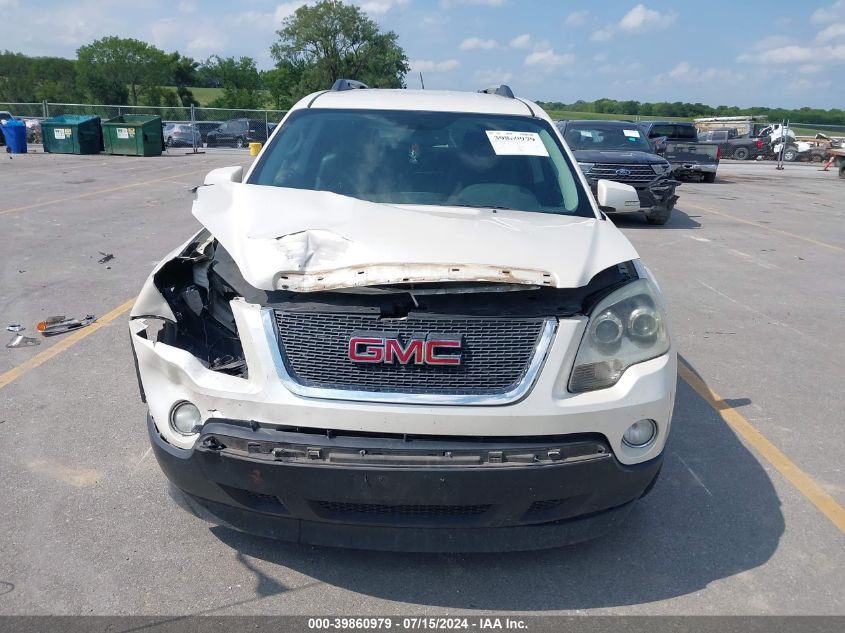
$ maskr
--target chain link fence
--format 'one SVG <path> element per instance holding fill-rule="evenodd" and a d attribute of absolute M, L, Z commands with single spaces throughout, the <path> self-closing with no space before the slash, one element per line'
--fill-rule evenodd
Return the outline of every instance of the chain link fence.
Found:
<path fill-rule="evenodd" d="M 171 107 L 55 103 L 44 101 L 39 103 L 0 103 L 0 112 L 7 111 L 16 117 L 28 120 L 28 141 L 41 142 L 39 121 L 48 118 L 63 115 L 89 115 L 98 116 L 104 121 L 126 115 L 149 115 L 161 117 L 165 133 L 165 141 L 169 141 L 167 131 L 173 127 L 167 124 L 190 124 L 197 132 L 195 142 L 197 150 L 205 146 L 240 149 L 247 148 L 250 141 L 265 142 L 274 128 L 286 114 L 285 110 L 233 109 L 198 107 Z"/>

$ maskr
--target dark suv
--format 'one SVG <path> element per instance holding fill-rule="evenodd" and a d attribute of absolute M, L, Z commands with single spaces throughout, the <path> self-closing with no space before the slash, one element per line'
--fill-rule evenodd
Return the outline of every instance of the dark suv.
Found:
<path fill-rule="evenodd" d="M 260 120 L 242 118 L 226 121 L 216 129 L 207 134 L 206 141 L 207 147 L 214 147 L 221 146 L 241 148 L 246 147 L 251 142 L 258 142 L 265 143 L 268 137 L 267 122 Z"/>

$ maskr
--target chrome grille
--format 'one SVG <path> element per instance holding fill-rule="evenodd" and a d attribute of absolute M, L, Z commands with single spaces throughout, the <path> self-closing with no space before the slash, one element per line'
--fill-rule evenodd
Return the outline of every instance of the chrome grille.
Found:
<path fill-rule="evenodd" d="M 535 355 L 547 322 L 545 318 L 442 317 L 412 315 L 406 318 L 392 319 L 369 314 L 315 313 L 274 311 L 282 362 L 292 380 L 300 385 L 319 389 L 379 393 L 447 395 L 495 395 L 509 393 L 522 383 Z M 383 332 L 404 342 L 415 335 L 430 333 L 463 336 L 461 365 L 453 366 L 359 364 L 348 360 L 348 345 L 353 332 Z"/>
<path fill-rule="evenodd" d="M 633 184 L 640 183 L 644 184 L 654 180 L 657 176 L 650 165 L 634 164 L 604 164 L 598 163 L 593 166 L 587 175 L 592 179 L 605 179 L 628 184 Z M 616 174 L 620 170 L 625 170 L 629 172 L 628 174 Z"/>

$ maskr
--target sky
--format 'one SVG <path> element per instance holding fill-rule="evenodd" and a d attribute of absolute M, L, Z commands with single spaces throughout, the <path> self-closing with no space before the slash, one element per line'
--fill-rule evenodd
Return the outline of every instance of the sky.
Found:
<path fill-rule="evenodd" d="M 845 0 L 712 0 L 701 2 L 653 0 L 637 1 L 492 0 L 345 0 L 359 5 L 386 30 L 395 31 L 413 66 L 406 80 L 409 87 L 417 89 L 422 71 L 426 88 L 472 90 L 500 83 L 508 83 L 518 95 L 536 100 L 570 102 L 604 97 L 623 100 L 700 102 L 715 105 L 845 108 Z M 141 2 L 93 0 L 0 0 L 5 26 L 0 37 L 0 48 L 36 55 L 75 56 L 76 48 L 106 35 L 134 37 L 201 60 L 212 54 L 255 57 L 261 69 L 273 66 L 269 51 L 282 20 L 306 1 L 145 0 Z"/>

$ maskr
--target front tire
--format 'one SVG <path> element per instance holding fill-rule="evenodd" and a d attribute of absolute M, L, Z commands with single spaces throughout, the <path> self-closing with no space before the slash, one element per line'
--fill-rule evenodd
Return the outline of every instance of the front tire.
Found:
<path fill-rule="evenodd" d="M 845 181 L 845 162 L 841 162 L 839 166 L 839 170 L 838 175 L 840 179 L 844 179 Z"/>
<path fill-rule="evenodd" d="M 239 137 L 238 137 L 235 142 L 235 147 L 238 149 L 243 149 L 245 146 L 245 142 L 243 138 Z"/>
<path fill-rule="evenodd" d="M 646 220 L 648 224 L 655 225 L 665 225 L 670 219 L 674 204 L 669 205 L 662 205 L 656 206 L 646 212 Z"/>
<path fill-rule="evenodd" d="M 739 147 L 734 150 L 733 154 L 733 158 L 739 160 L 747 160 L 750 154 L 748 148 L 743 147 Z"/>
<path fill-rule="evenodd" d="M 706 183 L 710 183 L 711 184 L 715 182 L 716 178 L 716 174 L 714 173 L 705 173 L 704 175 L 703 173 L 702 181 Z"/>
<path fill-rule="evenodd" d="M 789 162 L 795 162 L 798 158 L 798 154 L 797 150 L 793 149 L 785 149 L 783 156 L 784 161 Z"/>

